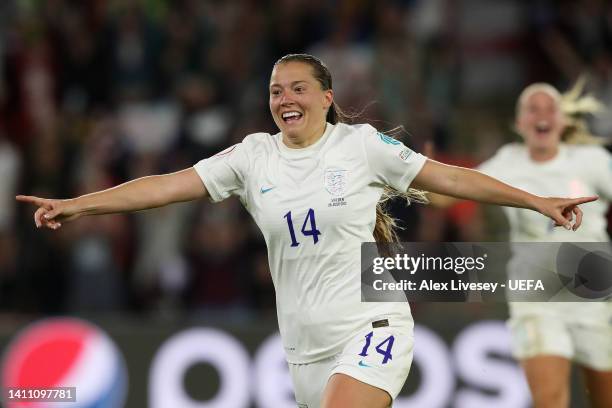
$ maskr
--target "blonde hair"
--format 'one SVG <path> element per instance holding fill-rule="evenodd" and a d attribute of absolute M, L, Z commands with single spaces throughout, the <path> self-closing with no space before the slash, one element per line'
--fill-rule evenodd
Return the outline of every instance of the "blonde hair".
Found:
<path fill-rule="evenodd" d="M 402 199 L 409 205 L 414 202 L 422 204 L 428 204 L 427 192 L 421 190 L 410 188 L 404 192 L 393 189 L 389 187 L 385 187 L 382 195 L 376 207 L 376 223 L 374 233 L 375 241 L 384 243 L 387 242 L 391 243 L 400 241 L 397 232 L 400 228 L 397 223 L 397 219 L 390 216 L 386 209 L 389 202 L 394 199 Z M 397 127 L 384 131 L 384 135 L 397 139 L 403 133 L 408 133 L 402 125 Z"/>
<path fill-rule="evenodd" d="M 405 199 L 408 206 L 413 202 L 417 202 L 426 205 L 429 201 L 426 196 L 426 192 L 419 190 L 410 188 L 405 192 L 398 191 L 389 187 L 385 187 L 382 195 L 376 206 L 376 223 L 374 231 L 374 236 L 376 241 L 382 243 L 388 242 L 390 243 L 400 241 L 397 232 L 399 228 L 397 224 L 397 220 L 389 215 L 386 209 L 387 204 L 391 199 L 398 198 Z"/>
<path fill-rule="evenodd" d="M 584 89 L 586 82 L 586 75 L 579 78 L 571 89 L 563 94 L 561 98 L 561 108 L 566 118 L 566 126 L 562 135 L 562 140 L 571 144 L 606 144 L 606 139 L 593 135 L 590 131 L 587 124 L 586 115 L 593 115 L 604 111 L 604 105 L 591 94 L 584 94 Z"/>
<path fill-rule="evenodd" d="M 586 76 L 582 75 L 570 90 L 562 94 L 554 87 L 547 83 L 535 83 L 528 86 L 522 91 L 517 101 L 516 110 L 516 115 L 518 116 L 522 107 L 529 97 L 538 92 L 542 92 L 552 97 L 559 107 L 565 119 L 565 127 L 561 136 L 562 141 L 569 144 L 606 144 L 606 139 L 591 134 L 586 119 L 586 115 L 591 114 L 597 114 L 603 110 L 603 106 L 596 98 L 589 94 L 584 94 L 584 87 L 586 83 Z"/>

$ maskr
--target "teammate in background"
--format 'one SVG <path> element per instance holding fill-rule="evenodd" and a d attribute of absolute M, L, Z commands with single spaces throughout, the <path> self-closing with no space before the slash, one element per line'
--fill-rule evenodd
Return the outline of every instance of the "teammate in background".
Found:
<path fill-rule="evenodd" d="M 19 195 L 18 200 L 33 203 L 39 207 L 34 215 L 35 226 L 57 229 L 64 223 L 88 215 L 133 211 L 163 206 L 171 203 L 208 197 L 213 201 L 220 201 L 232 195 L 238 196 L 263 233 L 267 245 L 270 268 L 276 290 L 278 321 L 298 404 L 302 407 L 388 407 L 400 391 L 408 375 L 413 353 L 413 323 L 408 302 L 367 304 L 360 302 L 360 245 L 366 241 L 390 241 L 394 240 L 393 221 L 378 203 L 389 188 L 408 197 L 420 197 L 409 186 L 460 198 L 539 211 L 567 229 L 578 228 L 583 214 L 577 205 L 597 199 L 593 197 L 569 199 L 539 197 L 509 186 L 479 172 L 431 161 L 368 125 L 349 125 L 342 123 L 341 112 L 334 103 L 331 73 L 320 60 L 304 53 L 284 56 L 274 66 L 269 83 L 269 107 L 280 132 L 274 135 L 258 133 L 247 136 L 243 141 L 185 170 L 170 174 L 145 177 L 102 191 L 67 200 L 46 199 Z"/>
<path fill-rule="evenodd" d="M 581 114 L 592 110 L 597 106 L 588 98 L 579 99 L 582 86 L 578 86 L 564 98 L 549 84 L 537 83 L 526 88 L 518 98 L 516 127 L 524 140 L 524 144 L 512 144 L 502 147 L 494 156 L 479 167 L 481 171 L 531 192 L 543 195 L 577 196 L 586 195 L 600 195 L 603 199 L 589 205 L 584 211 L 585 227 L 571 235 L 565 230 L 556 228 L 520 209 L 505 209 L 510 225 L 510 240 L 517 242 L 541 241 L 546 242 L 608 242 L 605 214 L 612 196 L 612 156 L 589 135 L 583 121 L 577 121 Z M 571 360 L 583 368 L 592 404 L 596 407 L 612 407 L 612 302 L 559 303 L 529 303 L 511 302 L 509 306 L 513 353 L 522 362 L 536 407 L 569 407 L 570 385 Z"/>
<path fill-rule="evenodd" d="M 479 170 L 503 181 L 536 194 L 565 196 L 600 195 L 603 199 L 588 205 L 584 211 L 585 226 L 573 234 L 553 226 L 540 217 L 534 217 L 527 211 L 515 208 L 503 208 L 510 225 L 510 240 L 514 242 L 605 242 L 609 240 L 606 230 L 606 212 L 612 196 L 612 155 L 601 146 L 603 139 L 590 135 L 583 114 L 593 113 L 601 107 L 592 97 L 581 97 L 584 82 L 580 80 L 572 90 L 563 96 L 550 84 L 538 83 L 528 86 L 519 96 L 516 108 L 516 129 L 525 142 L 502 146 L 494 156 L 480 165 Z M 560 303 L 509 302 L 513 353 L 523 366 L 536 408 L 569 406 L 571 361 L 576 362 L 583 370 L 593 407 L 612 407 L 612 302 Z M 430 198 L 434 205 L 447 206 L 457 200 L 433 194 Z M 521 269 L 520 260 L 512 268 Z"/>

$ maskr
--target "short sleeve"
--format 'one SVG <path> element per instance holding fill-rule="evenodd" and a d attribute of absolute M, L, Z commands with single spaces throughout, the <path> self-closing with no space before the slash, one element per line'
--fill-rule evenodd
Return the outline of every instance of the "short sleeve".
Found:
<path fill-rule="evenodd" d="M 245 189 L 245 181 L 249 163 L 244 143 L 238 143 L 209 158 L 200 161 L 193 166 L 197 173 L 199 175 L 211 197 L 211 201 L 216 202 L 222 201 L 232 195 L 243 197 Z"/>
<path fill-rule="evenodd" d="M 364 143 L 365 153 L 369 167 L 375 182 L 380 184 L 389 186 L 399 191 L 406 191 L 425 163 L 427 158 L 405 146 L 402 142 L 376 131 L 372 126 L 365 127 Z"/>

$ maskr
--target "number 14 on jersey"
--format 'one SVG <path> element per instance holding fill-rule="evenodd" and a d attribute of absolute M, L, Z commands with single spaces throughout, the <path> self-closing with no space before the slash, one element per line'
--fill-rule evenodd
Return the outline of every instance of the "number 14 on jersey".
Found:
<path fill-rule="evenodd" d="M 317 244 L 319 240 L 318 236 L 322 233 L 317 229 L 315 215 L 314 211 L 311 207 L 307 213 L 302 225 L 301 232 L 305 237 L 312 236 L 314 244 Z M 287 221 L 290 236 L 291 240 L 291 247 L 296 247 L 300 244 L 297 240 L 293 224 L 292 215 L 291 211 L 290 211 L 283 216 Z"/>

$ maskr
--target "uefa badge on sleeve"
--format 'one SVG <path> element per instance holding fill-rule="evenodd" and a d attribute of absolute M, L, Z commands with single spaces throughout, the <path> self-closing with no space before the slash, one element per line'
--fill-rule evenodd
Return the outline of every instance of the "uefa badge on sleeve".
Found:
<path fill-rule="evenodd" d="M 412 149 L 406 148 L 399 153 L 399 157 L 402 161 L 406 162 L 408 159 L 413 153 Z"/>

